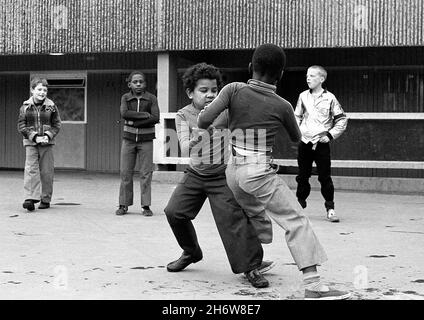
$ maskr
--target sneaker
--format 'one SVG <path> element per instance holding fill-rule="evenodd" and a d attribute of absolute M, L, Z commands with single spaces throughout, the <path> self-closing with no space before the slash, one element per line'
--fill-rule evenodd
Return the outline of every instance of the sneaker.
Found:
<path fill-rule="evenodd" d="M 254 269 L 252 270 L 244 273 L 247 278 L 252 285 L 256 288 L 264 288 L 269 286 L 269 284 L 268 280 L 265 279 L 261 272 L 260 273 L 258 269 Z"/>
<path fill-rule="evenodd" d="M 263 274 L 267 272 L 273 268 L 277 264 L 273 261 L 262 261 L 261 265 L 258 267 L 258 271 Z"/>
<path fill-rule="evenodd" d="M 314 291 L 306 289 L 305 290 L 304 300 L 343 300 L 347 299 L 351 297 L 351 293 L 348 292 L 331 289 L 327 291 Z"/>
<path fill-rule="evenodd" d="M 40 206 L 39 204 L 38 209 L 45 209 L 50 208 L 50 203 L 48 203 L 41 201 Z"/>
<path fill-rule="evenodd" d="M 28 200 L 25 200 L 23 204 L 23 208 L 28 210 L 29 211 L 33 211 L 35 210 L 34 201 L 30 199 L 26 199 Z"/>
<path fill-rule="evenodd" d="M 128 206 L 122 205 L 120 205 L 117 211 L 116 209 L 116 215 L 124 215 L 126 214 L 128 210 Z"/>
<path fill-rule="evenodd" d="M 335 212 L 334 209 L 328 209 L 327 212 L 327 219 L 331 222 L 338 222 L 340 221 Z"/>
<path fill-rule="evenodd" d="M 153 212 L 149 209 L 145 208 L 147 209 L 143 208 L 142 214 L 145 216 L 153 216 Z"/>

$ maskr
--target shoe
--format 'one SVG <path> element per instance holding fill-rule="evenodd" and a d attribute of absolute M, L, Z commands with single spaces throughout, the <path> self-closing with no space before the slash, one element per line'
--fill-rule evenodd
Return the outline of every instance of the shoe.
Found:
<path fill-rule="evenodd" d="M 116 215 L 124 215 L 126 214 L 128 210 L 128 206 L 122 205 L 120 205 L 117 211 L 116 209 Z"/>
<path fill-rule="evenodd" d="M 186 268 L 186 267 L 192 263 L 195 263 L 203 259 L 202 251 L 199 248 L 199 250 L 195 255 L 191 255 L 187 254 L 184 251 L 180 258 L 172 262 L 167 265 L 167 270 L 170 272 L 177 272 L 181 271 Z"/>
<path fill-rule="evenodd" d="M 269 284 L 268 280 L 265 279 L 261 272 L 260 273 L 258 269 L 254 269 L 252 270 L 244 273 L 247 278 L 252 285 L 256 288 L 264 288 L 269 286 Z"/>
<path fill-rule="evenodd" d="M 262 274 L 266 273 L 274 267 L 275 267 L 276 263 L 273 261 L 262 261 L 261 265 L 258 267 L 258 271 Z"/>
<path fill-rule="evenodd" d="M 34 201 L 30 199 L 26 199 L 28 200 L 25 200 L 23 204 L 23 208 L 28 210 L 29 211 L 33 211 L 35 210 Z"/>
<path fill-rule="evenodd" d="M 302 208 L 305 209 L 307 207 L 307 203 L 306 200 L 303 200 L 298 198 L 298 201 Z"/>
<path fill-rule="evenodd" d="M 334 222 L 336 223 L 340 221 L 335 212 L 334 209 L 328 209 L 327 212 L 327 218 L 330 222 Z"/>
<path fill-rule="evenodd" d="M 143 208 L 142 214 L 145 216 L 153 216 L 153 212 L 149 209 L 145 209 Z"/>
<path fill-rule="evenodd" d="M 343 300 L 347 299 L 351 297 L 351 293 L 348 292 L 331 289 L 327 291 L 314 291 L 306 289 L 305 290 L 305 297 L 304 295 L 305 300 Z"/>
<path fill-rule="evenodd" d="M 45 209 L 50 208 L 50 203 L 48 203 L 41 201 L 40 206 L 39 204 L 38 209 Z"/>

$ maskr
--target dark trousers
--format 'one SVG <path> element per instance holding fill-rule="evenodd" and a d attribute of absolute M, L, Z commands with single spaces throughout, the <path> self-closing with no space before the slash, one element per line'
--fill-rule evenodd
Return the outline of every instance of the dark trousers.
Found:
<path fill-rule="evenodd" d="M 137 157 L 139 157 L 140 167 L 140 191 L 141 195 L 140 198 L 141 206 L 151 206 L 151 186 L 153 167 L 153 141 L 135 142 L 127 139 L 123 139 L 121 148 L 120 169 L 120 176 L 121 180 L 119 196 L 119 205 L 129 206 L 133 205 L 134 196 L 133 187 L 133 181 L 134 171 L 136 164 Z"/>
<path fill-rule="evenodd" d="M 331 175 L 331 164 L 330 147 L 329 143 L 320 143 L 318 142 L 315 150 L 312 149 L 313 145 L 312 143 L 306 144 L 300 141 L 298 148 L 298 156 L 297 158 L 299 171 L 296 179 L 297 183 L 297 190 L 296 195 L 300 202 L 305 202 L 309 195 L 311 190 L 311 187 L 309 183 L 309 178 L 311 177 L 313 161 L 316 165 L 318 174 L 318 179 L 321 185 L 321 193 L 325 200 L 325 205 L 326 209 L 334 209 L 334 187 Z"/>
<path fill-rule="evenodd" d="M 225 173 L 215 176 L 200 176 L 193 171 L 188 169 L 174 191 L 165 210 L 168 221 L 175 236 L 181 248 L 188 254 L 193 254 L 200 248 L 194 227 L 191 221 L 197 216 L 205 201 L 208 197 L 213 216 L 233 272 L 238 273 L 246 272 L 254 269 L 260 266 L 263 258 L 263 250 L 255 230 L 244 212 L 236 201 L 226 182 Z"/>

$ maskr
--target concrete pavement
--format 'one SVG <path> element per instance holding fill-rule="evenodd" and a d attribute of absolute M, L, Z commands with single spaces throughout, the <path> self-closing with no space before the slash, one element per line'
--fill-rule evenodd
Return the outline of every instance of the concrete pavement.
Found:
<path fill-rule="evenodd" d="M 295 266 L 285 243 L 283 231 L 274 224 L 274 243 L 264 246 L 265 258 L 274 260 L 277 264 L 266 276 L 271 285 L 264 289 L 254 289 L 243 276 L 232 274 L 207 202 L 194 222 L 204 254 L 204 259 L 179 273 L 167 273 L 165 265 L 179 256 L 181 252 L 167 223 L 163 210 L 175 186 L 155 180 L 153 184 L 153 217 L 141 216 L 138 195 L 128 215 L 116 216 L 119 182 L 119 174 L 95 174 L 68 172 L 56 172 L 52 208 L 28 213 L 22 208 L 23 172 L 0 171 L 0 294 L 0 299 L 178 299 L 186 300 L 209 299 L 231 300 L 262 299 L 302 299 L 301 274 Z M 337 225 L 326 221 L 320 192 L 313 190 L 305 213 L 309 218 L 330 259 L 319 268 L 325 282 L 353 292 L 353 299 L 424 299 L 424 198 L 422 194 L 386 194 L 336 191 L 336 209 L 342 221 Z M 136 196 L 139 187 L 136 182 Z"/>

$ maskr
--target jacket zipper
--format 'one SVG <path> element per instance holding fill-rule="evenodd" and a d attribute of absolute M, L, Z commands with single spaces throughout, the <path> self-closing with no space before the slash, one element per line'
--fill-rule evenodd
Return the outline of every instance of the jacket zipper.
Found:
<path fill-rule="evenodd" d="M 36 107 L 37 112 L 37 116 L 38 132 L 36 133 L 40 133 L 43 134 L 41 125 L 40 116 L 40 108 Z"/>
<path fill-rule="evenodd" d="M 137 98 L 138 103 L 137 106 L 137 112 L 141 112 L 139 111 L 140 103 L 140 99 Z M 136 142 L 138 142 L 138 128 L 136 128 Z"/>

